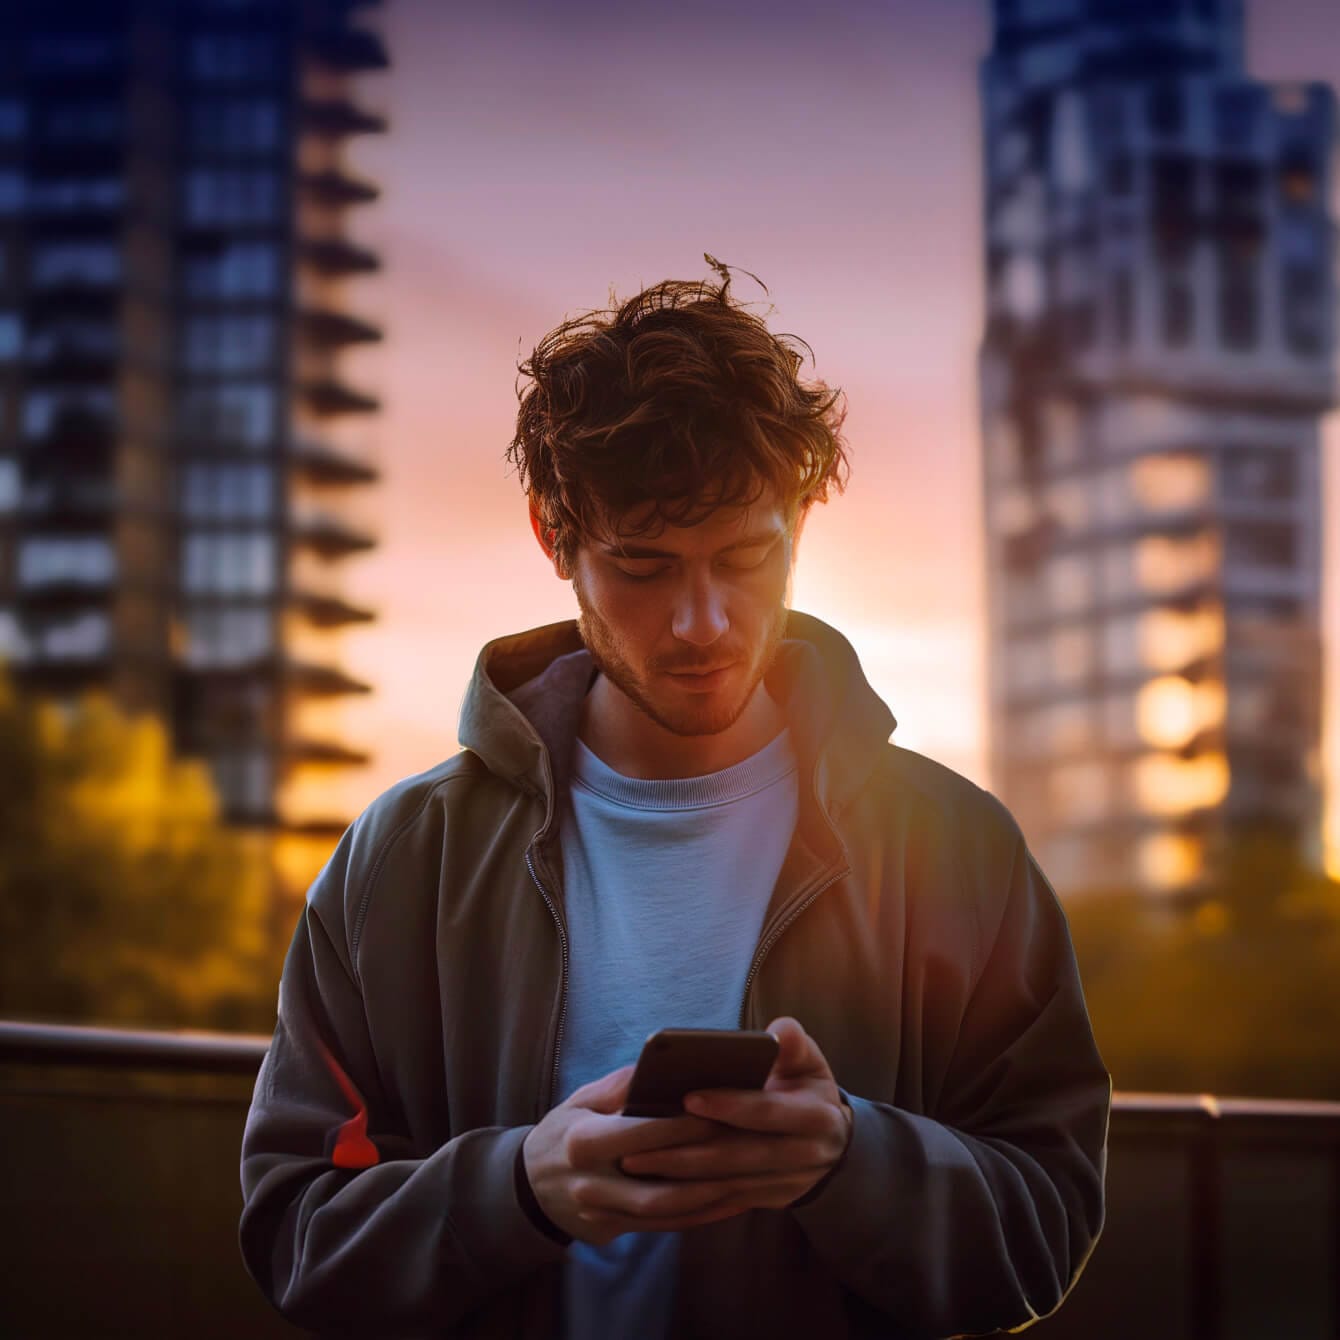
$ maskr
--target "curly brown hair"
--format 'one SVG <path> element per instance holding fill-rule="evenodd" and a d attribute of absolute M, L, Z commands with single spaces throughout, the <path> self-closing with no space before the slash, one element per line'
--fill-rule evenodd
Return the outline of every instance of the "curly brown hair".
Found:
<path fill-rule="evenodd" d="M 665 280 L 620 303 L 612 292 L 610 308 L 567 320 L 543 338 L 519 368 L 517 432 L 507 452 L 565 574 L 570 574 L 580 545 L 592 537 L 659 534 L 666 524 L 697 525 L 719 506 L 751 506 L 769 487 L 783 503 L 789 527 L 815 502 L 826 502 L 830 485 L 843 492 L 849 467 L 841 433 L 846 407 L 841 393 L 820 381 L 802 382 L 798 374 L 803 361 L 795 337 L 771 334 L 762 320 L 729 294 L 729 268 L 707 256 L 722 282 Z M 649 503 L 655 506 L 635 530 L 623 529 L 630 509 Z"/>

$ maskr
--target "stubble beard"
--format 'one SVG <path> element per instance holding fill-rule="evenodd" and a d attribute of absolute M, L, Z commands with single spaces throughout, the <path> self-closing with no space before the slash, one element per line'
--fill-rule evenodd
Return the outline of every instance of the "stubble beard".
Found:
<path fill-rule="evenodd" d="M 719 705 L 707 702 L 696 705 L 691 701 L 671 701 L 670 690 L 658 701 L 620 650 L 618 639 L 611 628 L 587 602 L 581 588 L 580 577 L 573 575 L 573 587 L 579 607 L 578 630 L 595 665 L 645 716 L 670 733 L 685 737 L 720 734 L 734 724 L 750 704 L 760 684 L 772 667 L 785 632 L 788 610 L 784 601 L 778 603 L 769 625 L 762 656 L 750 681 L 738 698 Z"/>

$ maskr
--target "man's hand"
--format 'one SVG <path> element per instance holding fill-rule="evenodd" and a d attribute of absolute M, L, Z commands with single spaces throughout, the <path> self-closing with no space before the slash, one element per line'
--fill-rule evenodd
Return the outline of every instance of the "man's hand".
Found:
<path fill-rule="evenodd" d="M 628 1231 L 672 1231 L 699 1226 L 740 1213 L 744 1207 L 727 1203 L 733 1189 L 719 1181 L 681 1180 L 662 1182 L 625 1175 L 618 1165 L 633 1155 L 711 1139 L 723 1129 L 714 1122 L 698 1116 L 640 1118 L 619 1116 L 635 1066 L 628 1065 L 580 1088 L 552 1110 L 529 1132 L 521 1148 L 525 1169 L 537 1202 L 551 1221 L 575 1239 L 602 1245 Z"/>
<path fill-rule="evenodd" d="M 716 1089 L 686 1096 L 685 1109 L 727 1128 L 708 1140 L 674 1143 L 674 1147 L 623 1156 L 620 1164 L 626 1173 L 682 1180 L 688 1187 L 714 1183 L 727 1191 L 716 1209 L 784 1208 L 807 1193 L 839 1161 L 850 1139 L 853 1120 L 822 1052 L 795 1018 L 781 1017 L 767 1026 L 781 1046 L 763 1091 Z"/>

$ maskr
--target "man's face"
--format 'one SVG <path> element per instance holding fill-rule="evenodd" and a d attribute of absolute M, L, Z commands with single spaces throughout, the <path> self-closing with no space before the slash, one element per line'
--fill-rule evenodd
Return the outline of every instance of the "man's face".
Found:
<path fill-rule="evenodd" d="M 714 735 L 729 728 L 747 707 L 774 658 L 785 629 L 787 585 L 794 545 L 782 507 L 767 493 L 750 508 L 719 509 L 696 527 L 667 526 L 656 536 L 630 537 L 620 545 L 612 536 L 585 542 L 578 551 L 572 578 L 580 610 L 579 630 L 597 666 L 649 719 L 677 736 Z M 651 514 L 649 505 L 632 514 L 635 522 Z M 718 672 L 705 677 L 693 676 L 694 670 Z"/>

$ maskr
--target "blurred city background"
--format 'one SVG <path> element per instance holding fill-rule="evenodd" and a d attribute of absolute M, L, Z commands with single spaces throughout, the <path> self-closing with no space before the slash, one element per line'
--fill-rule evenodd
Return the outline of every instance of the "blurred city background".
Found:
<path fill-rule="evenodd" d="M 895 738 L 989 786 L 1013 809 L 1069 915 L 1099 1041 L 1119 1089 L 1340 1099 L 1340 740 L 1335 644 L 1340 628 L 1336 392 L 1338 19 L 1331 0 L 909 0 L 670 6 L 492 4 L 472 12 L 419 0 L 54 0 L 6 5 L 0 22 L 0 1017 L 269 1033 L 281 961 L 306 888 L 346 824 L 385 786 L 454 752 L 457 710 L 478 649 L 491 638 L 576 614 L 575 602 L 533 545 L 517 480 L 505 471 L 517 362 L 558 320 L 663 277 L 701 277 L 705 250 L 763 279 L 734 286 L 815 349 L 814 374 L 847 391 L 853 468 L 848 492 L 812 515 L 800 552 L 793 601 L 844 631 L 900 723 Z"/>

